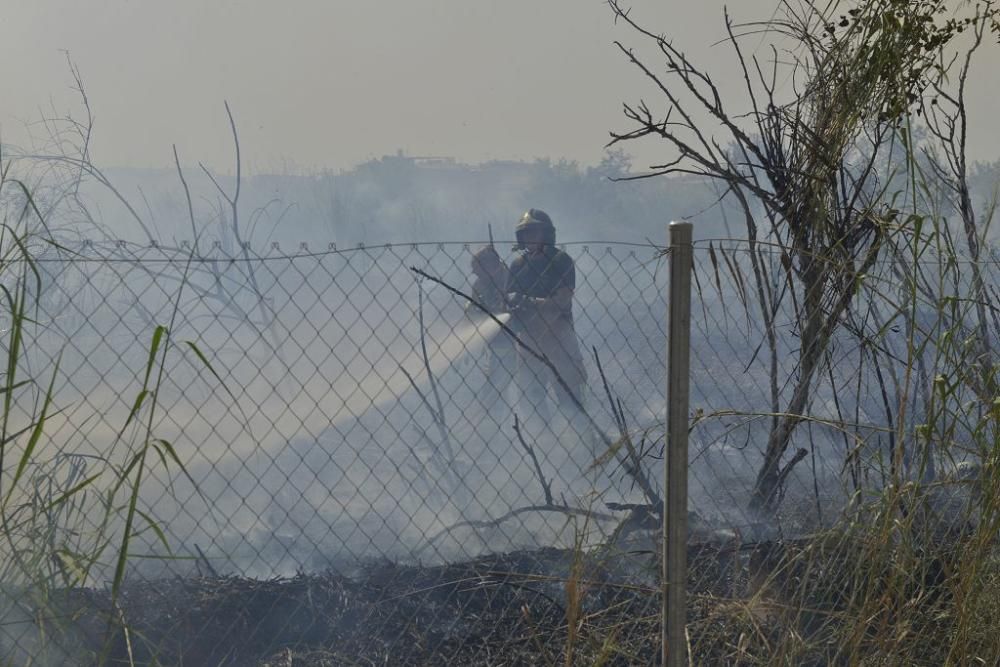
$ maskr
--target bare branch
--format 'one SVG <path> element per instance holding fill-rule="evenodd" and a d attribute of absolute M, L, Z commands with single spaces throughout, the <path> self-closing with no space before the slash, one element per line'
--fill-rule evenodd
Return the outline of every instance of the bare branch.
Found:
<path fill-rule="evenodd" d="M 515 413 L 515 416 L 513 428 L 520 444 L 529 456 L 532 462 L 537 477 L 542 487 L 547 506 L 553 506 L 554 504 L 551 488 L 551 482 L 545 478 L 539 462 L 533 447 L 526 442 L 523 436 L 518 417 Z"/>

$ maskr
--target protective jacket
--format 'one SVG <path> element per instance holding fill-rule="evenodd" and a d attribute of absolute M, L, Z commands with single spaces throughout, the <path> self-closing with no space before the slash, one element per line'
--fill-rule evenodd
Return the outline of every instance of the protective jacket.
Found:
<path fill-rule="evenodd" d="M 510 274 L 507 285 L 508 299 L 512 304 L 512 325 L 534 349 L 548 358 L 578 399 L 582 399 L 581 391 L 586 380 L 586 375 L 573 321 L 572 301 L 576 283 L 575 264 L 568 254 L 551 245 L 545 245 L 540 253 L 521 252 L 510 264 Z M 548 368 L 526 352 L 521 351 L 520 373 L 522 388 L 526 391 L 528 400 L 538 406 L 545 402 L 546 386 L 555 386 L 561 402 L 571 402 Z"/>

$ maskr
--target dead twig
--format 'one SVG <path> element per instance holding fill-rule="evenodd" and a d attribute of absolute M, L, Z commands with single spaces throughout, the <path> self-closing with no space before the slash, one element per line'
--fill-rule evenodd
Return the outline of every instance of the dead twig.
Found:
<path fill-rule="evenodd" d="M 446 527 L 428 538 L 425 543 L 414 551 L 414 555 L 418 556 L 441 538 L 461 528 L 472 528 L 477 529 L 494 528 L 511 519 L 526 513 L 551 513 L 583 517 L 588 519 L 611 522 L 620 520 L 615 516 L 600 512 L 564 505 L 530 505 L 514 509 L 496 518 L 490 519 L 461 521 Z"/>
<path fill-rule="evenodd" d="M 609 404 L 619 430 L 620 436 L 618 442 L 608 449 L 618 450 L 624 445 L 627 456 L 621 463 L 625 472 L 633 478 L 652 506 L 657 507 L 662 506 L 662 500 L 653 487 L 642 467 L 641 459 L 636 451 L 626 424 L 623 408 L 620 401 L 616 402 L 612 394 L 596 348 L 592 348 L 595 360 Z"/>
<path fill-rule="evenodd" d="M 218 574 L 217 572 L 199 545 L 195 542 L 194 546 L 200 558 L 195 562 L 204 564 L 210 576 L 214 578 L 218 578 Z"/>
<path fill-rule="evenodd" d="M 435 422 L 440 429 L 441 425 L 436 416 L 434 408 L 425 393 L 421 390 L 413 376 L 400 364 L 400 370 L 406 377 L 426 408 L 431 414 Z M 450 450 L 450 446 L 448 446 L 448 452 L 449 458 L 442 462 L 440 452 L 435 448 L 435 454 L 434 459 L 445 472 L 457 477 L 451 462 L 455 459 Z M 457 482 L 457 479 L 452 482 Z"/>
<path fill-rule="evenodd" d="M 515 412 L 514 419 L 514 424 L 513 428 L 521 445 L 528 454 L 533 464 L 536 474 L 543 489 L 546 505 L 550 506 L 554 505 L 551 487 L 551 481 L 546 479 L 543 473 L 539 462 L 533 447 L 528 444 L 524 439 L 517 414 Z"/>
<path fill-rule="evenodd" d="M 446 424 L 444 408 L 433 372 L 430 364 L 426 341 L 426 331 L 424 321 L 423 287 L 418 281 L 418 320 L 420 332 L 420 341 L 422 357 L 429 384 L 435 400 L 436 410 L 427 404 L 438 427 L 441 438 L 442 444 L 450 460 L 454 459 L 454 453 Z"/>

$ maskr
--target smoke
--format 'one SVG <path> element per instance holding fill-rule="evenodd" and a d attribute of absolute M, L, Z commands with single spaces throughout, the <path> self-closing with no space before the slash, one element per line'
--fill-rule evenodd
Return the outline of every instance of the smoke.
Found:
<path fill-rule="evenodd" d="M 606 241 L 617 240 L 665 242 L 667 220 L 697 217 L 696 236 L 730 237 L 721 207 L 713 205 L 719 194 L 708 183 L 655 180 L 612 182 L 609 178 L 625 175 L 617 169 L 583 166 L 570 162 L 490 162 L 471 166 L 454 162 L 430 163 L 404 156 L 387 156 L 339 173 L 319 172 L 311 175 L 263 174 L 244 176 L 240 202 L 242 239 L 263 255 L 276 242 L 284 252 L 297 251 L 304 242 L 316 251 L 334 243 L 341 247 L 422 241 L 464 241 L 487 238 L 487 225 L 491 223 L 499 243 L 513 241 L 513 225 L 527 207 L 543 208 L 553 216 L 561 241 Z M 100 184 L 85 183 L 80 196 L 92 206 L 109 236 L 145 244 L 149 242 L 132 213 L 137 211 L 163 243 L 178 243 L 193 236 L 186 209 L 185 194 L 176 173 L 170 170 L 111 169 L 107 175 L 133 204 L 131 212 Z M 184 174 L 192 194 L 200 241 L 205 247 L 215 243 L 232 252 L 231 215 L 204 173 L 191 169 Z M 215 174 L 221 185 L 231 191 L 235 185 L 233 177 Z"/>
<path fill-rule="evenodd" d="M 244 261 L 222 209 L 196 195 L 203 256 L 183 277 L 185 254 L 100 241 L 64 258 L 43 258 L 38 338 L 28 345 L 32 375 L 49 368 L 60 349 L 64 355 L 57 389 L 60 412 L 51 417 L 47 430 L 53 451 L 115 458 L 130 451 L 118 435 L 140 390 L 152 329 L 171 320 L 173 303 L 181 304 L 153 435 L 174 444 L 194 483 L 175 470 L 156 469 L 144 491 L 147 513 L 161 521 L 180 553 L 196 557 L 195 544 L 220 567 L 263 576 L 328 567 L 349 569 L 365 558 L 442 560 L 477 556 L 485 551 L 575 543 L 579 531 L 604 529 L 530 514 L 488 530 L 441 533 L 459 521 L 486 521 L 544 498 L 536 469 L 513 431 L 513 416 L 521 409 L 525 437 L 556 497 L 583 507 L 645 500 L 616 463 L 594 472 L 595 443 L 567 414 L 540 421 L 518 405 L 516 381 L 503 396 L 490 395 L 486 386 L 490 342 L 505 334 L 487 317 L 471 321 L 451 292 L 418 284 L 408 267 L 417 265 L 452 285 L 466 285 L 472 248 L 443 241 L 467 238 L 492 218 L 501 242 L 506 222 L 530 205 L 549 209 L 564 241 L 591 237 L 594 243 L 567 246 L 577 265 L 576 325 L 590 376 L 586 406 L 604 432 L 617 439 L 617 428 L 592 351 L 599 353 L 607 383 L 647 461 L 654 484 L 663 484 L 657 458 L 663 448 L 665 311 L 662 259 L 655 247 L 603 245 L 599 239 L 661 237 L 664 210 L 693 210 L 704 201 L 698 186 L 648 182 L 628 191 L 583 168 L 542 163 L 452 166 L 444 171 L 386 159 L 334 176 L 252 178 L 245 184 L 242 221 L 253 261 Z M 746 525 L 745 505 L 768 428 L 767 354 L 753 352 L 765 335 L 737 304 L 742 298 L 735 264 L 721 273 L 700 268 L 692 357 L 692 410 L 730 414 L 703 418 L 692 431 L 692 509 L 720 526 Z M 841 496 L 842 433 L 809 425 L 795 444 L 816 452 L 790 475 L 790 491 L 808 499 L 816 487 Z M 190 237 L 174 175 L 164 172 L 142 187 L 150 214 L 165 240 Z M 813 410 L 833 424 L 843 412 L 867 423 L 875 395 L 848 405 L 831 384 L 816 387 Z M 793 331 L 781 330 L 777 344 L 780 377 L 793 377 L 797 340 Z M 846 340 L 836 387 L 854 377 L 858 355 Z M 113 237 L 136 233 L 109 202 L 106 232 Z M 152 558 L 140 565 L 150 574 L 195 564 L 190 560 L 161 564 Z M 442 239 L 441 244 L 400 243 L 409 239 Z M 211 367 L 196 357 L 186 343 L 198 347 Z M 362 240 L 369 248 L 344 251 Z"/>
<path fill-rule="evenodd" d="M 431 381 L 464 357 L 481 355 L 494 337 L 501 334 L 501 324 L 506 324 L 510 318 L 510 314 L 502 313 L 493 318 L 486 317 L 460 326 L 441 340 L 431 340 L 426 364 L 421 350 L 415 350 L 406 358 L 400 360 L 398 370 L 390 373 L 387 377 L 374 370 L 359 380 L 357 390 L 347 402 L 348 415 L 332 423 L 334 428 L 370 409 L 379 412 L 385 412 L 388 406 L 399 401 L 406 392 L 416 389 L 426 394 Z"/>

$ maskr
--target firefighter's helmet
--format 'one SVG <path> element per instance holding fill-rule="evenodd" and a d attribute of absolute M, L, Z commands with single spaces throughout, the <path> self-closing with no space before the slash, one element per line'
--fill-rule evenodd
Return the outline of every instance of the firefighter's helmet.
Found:
<path fill-rule="evenodd" d="M 518 244 L 521 248 L 525 246 L 524 235 L 530 230 L 541 230 L 543 241 L 544 245 L 554 246 L 556 242 L 556 237 L 555 228 L 549 215 L 542 210 L 532 208 L 524 213 L 515 228 L 515 232 Z"/>

